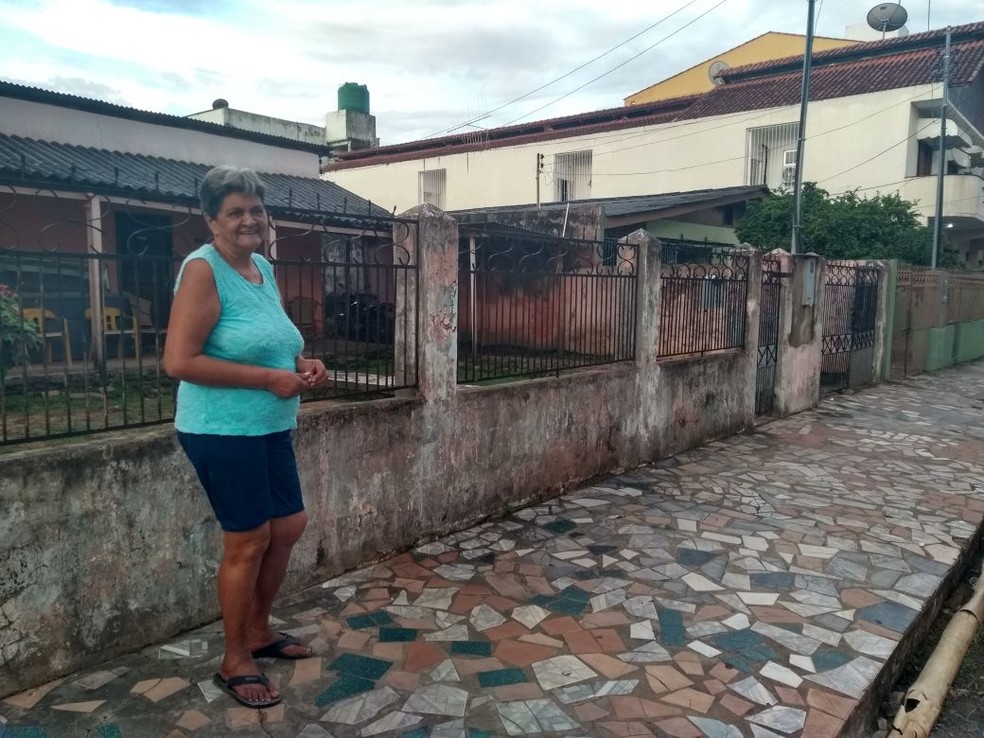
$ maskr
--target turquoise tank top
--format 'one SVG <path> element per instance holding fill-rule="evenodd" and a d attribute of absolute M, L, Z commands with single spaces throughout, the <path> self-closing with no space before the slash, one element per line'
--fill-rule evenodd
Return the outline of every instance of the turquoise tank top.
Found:
<path fill-rule="evenodd" d="M 297 358 L 303 350 L 303 338 L 284 311 L 272 267 L 260 254 L 253 254 L 252 258 L 264 281 L 259 285 L 252 284 L 227 263 L 210 243 L 186 256 L 176 281 L 176 291 L 186 266 L 193 259 L 203 259 L 211 266 L 221 306 L 221 316 L 204 343 L 203 354 L 217 359 L 250 365 L 295 371 Z M 184 433 L 242 436 L 258 436 L 295 428 L 300 398 L 281 398 L 264 389 L 212 387 L 181 381 L 178 388 L 175 428 Z"/>

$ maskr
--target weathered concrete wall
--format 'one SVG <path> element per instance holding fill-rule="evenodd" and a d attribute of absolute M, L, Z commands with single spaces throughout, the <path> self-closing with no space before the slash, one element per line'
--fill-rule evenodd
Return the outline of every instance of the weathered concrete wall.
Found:
<path fill-rule="evenodd" d="M 825 268 L 825 260 L 814 255 L 792 255 L 781 249 L 768 253 L 768 258 L 780 261 L 780 272 L 789 275 L 784 278 L 780 309 L 779 343 L 775 387 L 775 410 L 781 416 L 793 414 L 817 405 L 820 397 L 820 377 L 822 354 L 823 317 L 822 302 Z"/>
<path fill-rule="evenodd" d="M 892 341 L 891 374 L 898 379 L 925 371 L 934 371 L 984 356 L 984 275 L 905 268 L 899 270 Z"/>
<path fill-rule="evenodd" d="M 634 466 L 752 426 L 753 421 L 755 352 L 746 350 L 670 362 L 657 362 L 659 298 L 659 249 L 641 234 L 638 361 L 631 364 L 497 386 L 459 389 L 456 384 L 457 236 L 453 220 L 423 205 L 420 216 L 420 396 L 363 403 L 303 408 L 295 444 L 311 526 L 296 549 L 285 591 L 295 590 L 414 544 L 560 491 L 600 473 Z M 0 697 L 159 640 L 217 617 L 214 575 L 220 552 L 219 531 L 192 471 L 168 428 L 13 454 L 0 459 Z M 757 327 L 758 291 L 749 289 L 748 325 Z M 753 254 L 750 286 L 760 284 L 760 260 Z M 748 346 L 757 346 L 757 331 L 749 329 Z"/>
<path fill-rule="evenodd" d="M 936 371 L 953 365 L 955 326 L 950 325 L 938 328 L 930 328 L 927 332 L 927 348 L 926 371 Z"/>
<path fill-rule="evenodd" d="M 956 325 L 954 341 L 954 359 L 957 364 L 975 360 L 984 356 L 984 320 L 962 322 Z"/>

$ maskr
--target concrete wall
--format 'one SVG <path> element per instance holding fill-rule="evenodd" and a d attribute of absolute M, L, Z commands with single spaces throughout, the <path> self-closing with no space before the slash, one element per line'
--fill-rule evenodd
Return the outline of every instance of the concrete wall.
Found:
<path fill-rule="evenodd" d="M 962 322 L 956 325 L 954 340 L 954 362 L 959 363 L 964 363 L 984 357 L 984 320 Z"/>
<path fill-rule="evenodd" d="M 0 132 L 35 139 L 206 164 L 234 163 L 261 172 L 287 174 L 313 178 L 319 176 L 320 166 L 318 154 L 224 136 L 219 129 L 216 134 L 142 122 L 35 102 L 2 98 L 3 115 L 0 121 Z"/>
<path fill-rule="evenodd" d="M 311 525 L 293 557 L 285 593 L 425 540 L 554 494 L 603 472 L 632 467 L 750 427 L 753 423 L 760 259 L 752 254 L 747 308 L 749 329 L 745 349 L 687 360 L 659 362 L 660 248 L 641 232 L 630 237 L 641 246 L 635 363 L 489 387 L 457 387 L 457 231 L 453 220 L 428 205 L 407 215 L 420 217 L 419 247 L 409 241 L 420 266 L 419 343 L 419 396 L 303 409 L 296 435 L 296 449 Z M 0 456 L 0 697 L 140 647 L 217 617 L 214 574 L 220 552 L 218 530 L 191 470 L 168 429 L 105 436 L 73 445 Z"/>
<path fill-rule="evenodd" d="M 984 276 L 961 272 L 904 268 L 899 270 L 895 294 L 894 329 L 891 336 L 891 376 L 897 379 L 927 371 L 935 371 L 950 366 L 984 357 Z"/>
<path fill-rule="evenodd" d="M 537 153 L 543 153 L 546 166 L 540 181 L 543 202 L 553 200 L 553 163 L 555 154 L 586 150 L 592 151 L 591 197 L 598 198 L 652 194 L 746 185 L 746 133 L 749 128 L 795 123 L 798 119 L 798 105 L 595 133 L 515 146 L 492 141 L 481 150 L 363 166 L 345 162 L 325 173 L 324 177 L 386 208 L 402 210 L 417 203 L 419 171 L 446 169 L 445 208 L 450 211 L 535 203 Z M 808 122 L 804 169 L 810 181 L 820 181 L 833 194 L 856 188 L 884 188 L 914 174 L 918 140 L 885 151 L 885 141 L 906 141 L 918 127 L 913 118 L 912 106 L 921 100 L 934 99 L 933 86 L 928 85 L 812 102 Z M 877 157 L 877 167 L 860 165 Z"/>
<path fill-rule="evenodd" d="M 768 253 L 768 258 L 779 261 L 780 272 L 789 275 L 783 279 L 780 308 L 779 341 L 775 385 L 775 411 L 780 416 L 786 416 L 817 405 L 820 398 L 820 380 L 823 321 L 822 301 L 825 269 L 825 260 L 814 255 L 793 255 L 781 250 Z"/>

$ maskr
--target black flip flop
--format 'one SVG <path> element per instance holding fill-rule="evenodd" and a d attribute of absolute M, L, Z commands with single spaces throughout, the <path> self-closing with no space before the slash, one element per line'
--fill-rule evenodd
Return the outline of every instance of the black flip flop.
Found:
<path fill-rule="evenodd" d="M 223 678 L 220 673 L 215 673 L 212 680 L 219 688 L 241 704 L 252 709 L 263 709 L 271 707 L 281 702 L 282 696 L 265 700 L 251 700 L 236 692 L 234 688 L 240 686 L 256 684 L 269 688 L 270 684 L 268 677 L 264 674 L 233 676 L 227 679 Z"/>
<path fill-rule="evenodd" d="M 289 660 L 300 660 L 312 657 L 313 653 L 309 650 L 307 654 L 301 655 L 293 655 L 285 652 L 286 648 L 293 645 L 302 646 L 299 640 L 289 634 L 280 632 L 281 639 L 251 652 L 252 658 L 269 658 Z"/>

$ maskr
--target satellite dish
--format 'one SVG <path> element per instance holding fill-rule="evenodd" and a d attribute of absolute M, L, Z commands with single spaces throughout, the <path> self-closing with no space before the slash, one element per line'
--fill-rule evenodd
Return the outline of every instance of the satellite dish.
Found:
<path fill-rule="evenodd" d="M 898 3 L 883 3 L 872 8 L 867 15 L 867 23 L 872 29 L 882 32 L 883 36 L 886 32 L 896 31 L 903 27 L 908 18 L 907 11 Z"/>
<path fill-rule="evenodd" d="M 715 86 L 720 85 L 724 82 L 722 75 L 731 67 L 723 60 L 718 60 L 711 63 L 708 69 L 708 73 L 710 80 Z"/>

